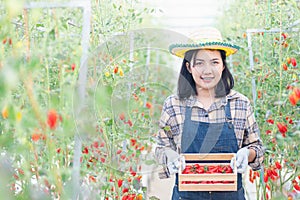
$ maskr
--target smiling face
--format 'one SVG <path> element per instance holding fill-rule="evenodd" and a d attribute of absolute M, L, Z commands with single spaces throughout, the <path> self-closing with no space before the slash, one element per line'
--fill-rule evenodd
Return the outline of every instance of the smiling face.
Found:
<path fill-rule="evenodd" d="M 210 92 L 214 91 L 215 86 L 217 85 L 221 78 L 223 69 L 224 69 L 224 65 L 222 60 L 220 51 L 216 50 L 199 50 L 195 55 L 190 64 L 190 66 L 187 66 L 190 73 L 191 73 L 196 84 L 197 90 L 199 89 L 204 90 L 210 91 Z"/>

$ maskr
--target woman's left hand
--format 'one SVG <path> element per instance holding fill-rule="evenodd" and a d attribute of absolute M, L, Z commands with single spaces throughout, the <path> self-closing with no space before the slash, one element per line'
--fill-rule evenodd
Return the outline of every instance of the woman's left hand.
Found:
<path fill-rule="evenodd" d="M 241 174 L 245 173 L 248 165 L 248 159 L 250 151 L 248 148 L 244 147 L 239 150 L 238 151 L 236 155 L 236 159 L 237 173 L 241 173 Z M 234 160 L 231 160 L 231 161 L 230 165 L 233 170 L 234 168 Z"/>

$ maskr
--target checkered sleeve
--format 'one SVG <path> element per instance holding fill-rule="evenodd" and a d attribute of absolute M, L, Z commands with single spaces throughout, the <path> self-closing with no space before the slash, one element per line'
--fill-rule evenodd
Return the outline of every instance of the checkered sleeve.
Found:
<path fill-rule="evenodd" d="M 174 111 L 174 107 L 172 97 L 170 97 L 165 100 L 162 111 L 161 116 L 159 123 L 159 130 L 157 134 L 156 141 L 157 139 L 157 145 L 155 150 L 155 154 L 157 161 L 163 168 L 163 172 L 160 172 L 159 175 L 160 178 L 168 178 L 171 176 L 170 175 L 166 166 L 167 166 L 167 159 L 166 150 L 169 149 L 176 151 L 177 148 L 175 143 L 173 139 L 173 133 L 172 135 L 173 130 L 178 130 L 178 124 L 176 121 L 176 115 Z"/>
<path fill-rule="evenodd" d="M 254 113 L 250 104 L 250 102 L 248 102 L 247 107 L 247 114 L 245 131 L 243 143 L 243 147 L 247 146 L 247 148 L 255 150 L 256 154 L 256 157 L 253 162 L 249 163 L 249 166 L 254 170 L 258 170 L 260 169 L 264 159 L 265 148 L 263 146 L 262 142 L 260 138 L 260 133 L 257 122 L 256 121 L 254 115 Z"/>

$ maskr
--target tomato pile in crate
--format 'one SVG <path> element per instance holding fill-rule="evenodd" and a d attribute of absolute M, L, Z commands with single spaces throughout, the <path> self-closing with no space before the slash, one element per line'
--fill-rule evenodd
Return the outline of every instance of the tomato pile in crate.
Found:
<path fill-rule="evenodd" d="M 236 154 L 232 153 L 213 153 L 209 154 L 181 154 L 185 157 L 186 163 L 186 167 L 183 171 L 180 168 L 178 177 L 179 187 L 179 191 L 237 191 L 237 176 L 236 163 L 234 162 L 234 167 L 235 171 L 231 169 L 230 164 L 231 159 L 234 158 L 234 161 L 236 160 L 235 158 Z M 193 161 L 193 163 L 189 163 L 189 161 Z"/>

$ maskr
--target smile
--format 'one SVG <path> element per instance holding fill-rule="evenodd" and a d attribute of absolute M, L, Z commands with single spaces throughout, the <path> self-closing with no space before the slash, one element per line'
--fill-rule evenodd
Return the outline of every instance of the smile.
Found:
<path fill-rule="evenodd" d="M 199 77 L 203 80 L 209 80 L 207 81 L 214 79 L 214 77 Z"/>

